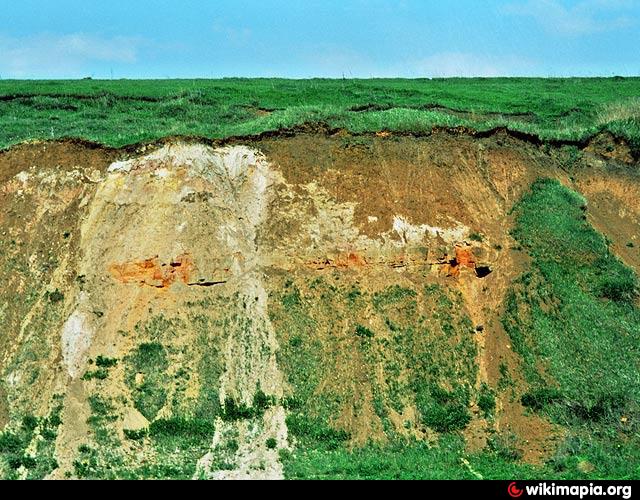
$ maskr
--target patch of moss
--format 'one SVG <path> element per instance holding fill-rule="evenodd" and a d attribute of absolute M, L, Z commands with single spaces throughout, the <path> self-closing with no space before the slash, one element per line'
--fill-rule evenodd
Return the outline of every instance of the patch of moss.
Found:
<path fill-rule="evenodd" d="M 414 299 L 418 296 L 414 290 L 395 285 L 388 288 L 384 291 L 375 294 L 373 298 L 373 304 L 377 309 L 404 301 L 406 299 Z"/>
<path fill-rule="evenodd" d="M 419 387 L 416 388 L 416 401 L 421 417 L 422 421 L 425 425 L 438 432 L 442 433 L 446 433 L 464 430 L 471 421 L 471 415 L 469 411 L 469 388 L 461 386 L 452 391 L 448 391 L 439 386 L 435 385 L 429 388 Z"/>
<path fill-rule="evenodd" d="M 167 372 L 169 365 L 166 350 L 162 344 L 156 342 L 140 344 L 126 359 L 125 380 L 131 392 L 136 409 L 150 421 L 154 420 L 167 401 L 167 386 L 170 380 Z M 141 384 L 136 384 L 136 376 L 143 378 Z"/>
<path fill-rule="evenodd" d="M 496 408 L 496 397 L 494 392 L 487 384 L 483 383 L 480 390 L 478 397 L 478 406 L 483 413 L 485 418 L 489 418 L 493 416 Z"/>
<path fill-rule="evenodd" d="M 102 368 L 111 368 L 116 366 L 118 362 L 118 360 L 114 358 L 110 358 L 99 355 L 96 359 L 95 363 L 97 367 Z"/>
<path fill-rule="evenodd" d="M 233 397 L 228 397 L 225 401 L 224 407 L 221 416 L 223 420 L 228 421 L 246 420 L 251 419 L 261 418 L 267 409 L 278 403 L 273 396 L 267 396 L 262 390 L 257 390 L 254 396 L 252 406 L 247 406 L 238 402 Z"/>
<path fill-rule="evenodd" d="M 266 441 L 265 446 L 266 444 L 267 449 L 273 450 L 277 448 L 277 440 L 274 438 L 268 438 Z"/>
<path fill-rule="evenodd" d="M 375 336 L 374 332 L 367 328 L 361 325 L 357 325 L 355 331 L 356 336 L 357 336 L 363 339 L 371 339 L 375 337 Z"/>
<path fill-rule="evenodd" d="M 102 368 L 97 369 L 99 370 L 88 371 L 83 375 L 82 380 L 86 381 L 95 380 L 104 380 L 108 378 L 109 374 L 108 369 Z"/>
<path fill-rule="evenodd" d="M 329 426 L 321 418 L 313 418 L 300 413 L 288 415 L 286 420 L 288 431 L 306 447 L 325 450 L 335 450 L 345 446 L 350 439 L 350 435 L 346 432 L 341 430 L 337 430 Z"/>

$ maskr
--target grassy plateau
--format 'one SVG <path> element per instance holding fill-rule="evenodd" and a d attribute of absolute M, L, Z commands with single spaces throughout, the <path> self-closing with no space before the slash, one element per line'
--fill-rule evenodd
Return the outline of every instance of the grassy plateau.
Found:
<path fill-rule="evenodd" d="M 384 131 L 426 133 L 436 127 L 467 127 L 479 131 L 502 127 L 536 135 L 545 140 L 582 141 L 601 131 L 609 131 L 631 143 L 634 148 L 640 148 L 640 78 L 618 78 L 604 79 L 455 79 L 301 80 L 255 79 L 129 81 L 0 81 L 0 148 L 24 141 L 38 139 L 81 138 L 116 147 L 178 135 L 218 138 L 250 135 L 319 122 L 356 133 Z"/>

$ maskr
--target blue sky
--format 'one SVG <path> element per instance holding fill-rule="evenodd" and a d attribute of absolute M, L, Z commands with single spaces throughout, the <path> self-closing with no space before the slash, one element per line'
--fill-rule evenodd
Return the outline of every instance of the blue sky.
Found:
<path fill-rule="evenodd" d="M 7 2 L 0 12 L 0 77 L 5 78 L 73 78 L 89 76 L 96 78 L 155 78 L 244 76 L 321 77 L 386 77 L 489 76 L 579 76 L 640 75 L 640 0 L 344 0 L 24 0 Z"/>

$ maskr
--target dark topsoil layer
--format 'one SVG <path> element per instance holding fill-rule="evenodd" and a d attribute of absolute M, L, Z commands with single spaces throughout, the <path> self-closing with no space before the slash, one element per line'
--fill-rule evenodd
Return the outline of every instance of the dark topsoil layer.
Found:
<path fill-rule="evenodd" d="M 378 138 L 398 141 L 402 138 L 411 138 L 416 140 L 441 139 L 447 137 L 482 140 L 493 140 L 500 144 L 509 141 L 514 147 L 527 146 L 554 148 L 569 146 L 590 151 L 606 159 L 611 159 L 628 165 L 640 163 L 640 151 L 636 151 L 622 139 L 605 132 L 585 141 L 559 141 L 545 142 L 535 135 L 499 128 L 480 132 L 465 128 L 434 128 L 432 132 L 416 134 L 412 133 L 376 133 L 354 134 L 341 129 L 332 129 L 323 124 L 308 124 L 289 129 L 267 132 L 254 136 L 238 137 L 216 140 L 201 137 L 177 136 L 147 143 L 134 144 L 118 149 L 107 147 L 98 143 L 76 138 L 53 141 L 39 141 L 23 143 L 0 151 L 0 183 L 27 167 L 55 163 L 64 169 L 80 166 L 102 170 L 115 160 L 139 155 L 144 151 L 176 141 L 207 144 L 214 147 L 249 143 L 259 147 L 262 143 L 305 136 L 321 139 L 326 138 L 341 140 Z"/>

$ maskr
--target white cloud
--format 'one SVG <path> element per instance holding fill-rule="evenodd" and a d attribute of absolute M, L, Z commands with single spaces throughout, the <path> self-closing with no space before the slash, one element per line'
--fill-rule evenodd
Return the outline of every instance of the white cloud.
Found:
<path fill-rule="evenodd" d="M 487 55 L 458 51 L 447 51 L 419 56 L 413 51 L 398 56 L 390 63 L 387 58 L 378 58 L 374 55 L 343 46 L 326 45 L 318 45 L 295 52 L 295 63 L 290 62 L 288 67 L 296 67 L 298 72 L 291 76 L 297 77 L 310 77 L 385 78 L 470 77 L 523 76 L 535 75 L 539 63 L 529 59 L 512 55 Z"/>
<path fill-rule="evenodd" d="M 138 38 L 120 36 L 107 38 L 81 33 L 58 35 L 46 34 L 21 38 L 11 37 L 0 37 L 0 72 L 3 77 L 15 78 L 46 77 L 50 78 L 61 77 L 73 77 L 86 76 L 84 72 L 87 65 L 92 62 L 134 64 L 138 58 L 138 53 L 142 40 Z"/>
<path fill-rule="evenodd" d="M 524 2 L 508 4 L 504 9 L 505 13 L 533 18 L 548 31 L 557 34 L 572 36 L 578 36 L 606 32 L 631 26 L 636 23 L 632 17 L 623 13 L 627 9 L 633 8 L 633 2 L 629 0 L 584 0 L 571 7 L 565 6 L 561 0 L 528 0 Z"/>
<path fill-rule="evenodd" d="M 240 27 L 226 24 L 216 21 L 213 25 L 213 32 L 222 37 L 226 42 L 235 47 L 243 47 L 249 44 L 251 41 L 253 34 L 252 30 L 246 27 Z"/>
<path fill-rule="evenodd" d="M 441 52 L 416 61 L 410 62 L 406 65 L 406 71 L 412 76 L 435 77 L 487 77 L 510 76 L 524 76 L 530 73 L 534 65 L 531 61 L 516 57 L 509 56 L 505 57 L 486 56 L 462 52 Z"/>
<path fill-rule="evenodd" d="M 322 47 L 316 47 L 313 53 L 307 54 L 307 63 L 311 71 L 308 76 L 315 76 L 314 73 L 337 78 L 342 76 L 349 77 L 357 77 L 380 76 L 375 70 L 375 66 L 369 57 L 356 50 L 345 47 L 335 47 L 326 46 Z"/>

